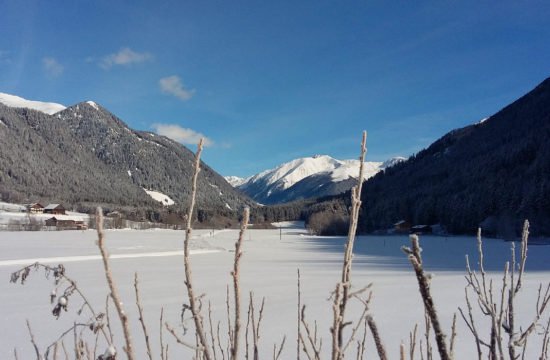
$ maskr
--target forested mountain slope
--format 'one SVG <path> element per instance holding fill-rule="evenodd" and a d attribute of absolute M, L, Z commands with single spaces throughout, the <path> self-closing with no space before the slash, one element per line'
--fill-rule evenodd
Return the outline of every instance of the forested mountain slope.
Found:
<path fill-rule="evenodd" d="M 135 208 L 139 207 L 160 208 L 159 204 L 146 194 L 144 188 L 161 192 L 174 200 L 176 209 L 187 208 L 194 157 L 192 152 L 180 144 L 165 137 L 146 132 L 132 130 L 121 120 L 94 102 L 83 102 L 51 115 L 27 108 L 16 108 L 0 105 L 0 189 L 3 200 L 18 202 L 29 201 L 60 202 L 68 206 L 89 208 L 96 205 L 102 205 L 111 208 L 124 207 Z M 215 210 L 221 212 L 235 210 L 252 203 L 249 199 L 236 191 L 219 175 L 203 163 L 199 178 L 198 204 L 200 208 Z"/>
<path fill-rule="evenodd" d="M 407 220 L 415 224 L 443 224 L 453 233 L 473 233 L 481 223 L 487 233 L 506 237 L 518 232 L 523 219 L 529 219 L 532 225 L 531 229 L 534 234 L 550 235 L 550 77 L 527 94 L 484 121 L 464 128 L 452 131 L 415 156 L 378 174 L 364 184 L 362 198 L 363 202 L 360 221 L 360 230 L 365 231 L 388 228 L 401 219 Z"/>

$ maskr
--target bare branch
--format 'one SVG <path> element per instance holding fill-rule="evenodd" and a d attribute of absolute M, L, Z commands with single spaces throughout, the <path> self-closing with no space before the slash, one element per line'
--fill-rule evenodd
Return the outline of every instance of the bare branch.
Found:
<path fill-rule="evenodd" d="M 129 328 L 127 316 L 123 308 L 122 302 L 114 281 L 108 260 L 109 256 L 104 244 L 103 221 L 103 215 L 102 210 L 99 206 L 97 209 L 96 217 L 98 240 L 98 246 L 102 257 L 106 279 L 111 293 L 110 294 L 112 298 L 120 320 L 121 321 L 126 344 L 125 351 L 129 360 L 133 360 L 135 357 L 133 349 L 131 334 Z"/>

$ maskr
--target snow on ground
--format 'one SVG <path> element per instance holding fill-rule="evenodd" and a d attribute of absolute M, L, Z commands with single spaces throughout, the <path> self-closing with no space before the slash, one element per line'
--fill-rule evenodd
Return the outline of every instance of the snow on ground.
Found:
<path fill-rule="evenodd" d="M 23 108 L 28 108 L 40 111 L 50 115 L 54 114 L 65 109 L 66 107 L 60 104 L 54 103 L 35 101 L 29 100 L 16 96 L 0 92 L 0 103 L 10 107 Z"/>
<path fill-rule="evenodd" d="M 166 206 L 173 205 L 175 202 L 168 196 L 160 192 L 156 191 L 150 190 L 143 188 L 146 193 L 152 198 L 157 201 L 161 202 L 162 204 Z"/>
<path fill-rule="evenodd" d="M 272 223 L 272 225 L 278 228 L 284 228 L 301 229 L 305 229 L 305 225 L 304 221 L 285 221 L 281 222 L 276 222 Z"/>
<path fill-rule="evenodd" d="M 26 211 L 26 207 L 22 205 L 9 203 L 4 202 L 0 202 L 0 211 L 19 212 Z"/>
<path fill-rule="evenodd" d="M 323 338 L 323 358 L 328 357 L 330 349 L 329 329 L 332 318 L 331 302 L 327 300 L 340 276 L 344 238 L 308 236 L 304 230 L 295 227 L 282 230 L 282 240 L 279 240 L 280 230 L 251 230 L 246 233 L 240 272 L 243 298 L 245 303 L 251 290 L 258 304 L 265 295 L 266 301 L 260 340 L 260 358 L 271 358 L 273 345 L 288 335 L 281 359 L 296 359 L 296 316 L 297 308 L 296 273 L 300 268 L 302 303 L 306 305 L 307 318 L 312 322 L 318 320 L 319 333 Z M 52 282 L 45 279 L 43 274 L 31 273 L 25 286 L 8 283 L 10 273 L 20 268 L 7 262 L 27 259 L 59 257 L 76 260 L 65 264 L 67 274 L 77 280 L 78 286 L 98 309 L 102 309 L 108 291 L 95 243 L 95 231 L 70 232 L 0 232 L 0 280 L 0 344 L 0 358 L 13 358 L 13 348 L 17 346 L 19 358 L 34 358 L 25 322 L 28 318 L 39 346 L 42 350 L 75 321 L 86 321 L 84 316 L 78 318 L 76 314 L 82 303 L 72 296 L 67 311 L 57 320 L 52 316 L 49 296 Z M 181 251 L 184 232 L 169 230 L 142 231 L 106 231 L 106 244 L 111 254 L 111 263 L 130 322 L 139 359 L 144 358 L 145 348 L 134 298 L 133 280 L 134 272 L 139 272 L 141 296 L 154 354 L 159 354 L 159 313 L 164 308 L 164 318 L 181 333 L 179 322 L 181 307 L 185 300 L 183 257 Z M 352 276 L 354 288 L 358 289 L 373 282 L 373 298 L 370 309 L 376 320 L 390 359 L 399 358 L 399 342 L 408 342 L 409 331 L 418 323 L 419 333 L 423 334 L 423 311 L 415 277 L 406 258 L 398 248 L 409 240 L 404 236 L 371 236 L 357 238 Z M 453 314 L 459 305 L 464 307 L 464 255 L 469 253 L 472 265 L 477 262 L 475 238 L 461 237 L 421 237 L 424 263 L 428 272 L 435 274 L 431 283 L 435 303 L 438 308 L 443 328 L 449 333 Z M 231 283 L 230 271 L 234 255 L 234 243 L 238 235 L 238 230 L 215 231 L 202 230 L 193 232 L 192 250 L 221 250 L 214 252 L 195 253 L 191 257 L 196 294 L 205 294 L 204 306 L 211 302 L 214 325 L 221 321 L 221 333 L 225 334 L 226 286 Z M 516 326 L 524 326 L 532 320 L 538 284 L 550 280 L 550 246 L 531 246 L 524 286 L 517 300 Z M 497 240 L 484 240 L 487 273 L 499 284 L 501 270 L 510 253 L 510 243 Z M 458 319 L 457 359 L 477 358 L 475 345 L 464 323 Z M 192 354 L 174 341 L 166 331 L 163 338 L 169 345 L 171 358 L 190 358 Z M 111 306 L 111 319 L 119 352 L 123 340 Z M 531 338 L 527 358 L 534 358 L 541 341 Z M 367 354 L 369 358 L 376 353 L 370 336 L 367 342 Z M 353 306 L 348 310 L 349 320 L 357 318 L 359 307 Z M 176 252 L 169 256 L 142 256 L 164 252 Z M 476 320 L 480 327 L 487 324 L 478 313 Z M 187 334 L 186 339 L 192 343 L 194 337 Z M 72 346 L 72 336 L 64 345 Z M 134 253 L 135 257 L 117 256 Z M 78 256 L 89 257 L 80 262 Z"/>

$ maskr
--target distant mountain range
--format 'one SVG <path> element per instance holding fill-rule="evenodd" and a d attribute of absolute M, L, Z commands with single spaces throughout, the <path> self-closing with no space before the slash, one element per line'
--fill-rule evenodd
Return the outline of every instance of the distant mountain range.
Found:
<path fill-rule="evenodd" d="M 511 237 L 518 233 L 525 218 L 531 220 L 531 233 L 550 236 L 550 77 L 527 94 L 492 116 L 478 123 L 450 132 L 416 155 L 378 174 L 364 184 L 362 196 L 362 206 L 359 230 L 365 232 L 390 228 L 399 220 L 405 220 L 415 224 L 444 224 L 451 233 L 474 233 L 480 225 L 486 234 Z"/>
<path fill-rule="evenodd" d="M 228 182 L 261 204 L 279 204 L 304 199 L 340 194 L 350 189 L 356 182 L 359 172 L 359 160 L 339 160 L 326 155 L 317 155 L 315 156 L 296 159 L 260 173 L 245 179 L 233 176 L 225 177 Z M 379 172 L 406 159 L 401 157 L 397 157 L 384 162 L 364 162 L 364 174 L 366 180 Z"/>
<path fill-rule="evenodd" d="M 3 201 L 22 202 L 29 201 L 59 202 L 67 206 L 86 210 L 98 205 L 113 209 L 123 207 L 130 209 L 160 209 L 174 202 L 173 209 L 185 209 L 188 205 L 194 154 L 181 144 L 166 137 L 147 132 L 130 129 L 124 122 L 95 102 L 87 101 L 66 108 L 60 104 L 33 102 L 9 94 L 0 94 L 0 195 Z M 218 174 L 202 162 L 199 178 L 198 204 L 200 208 L 220 212 L 229 212 L 253 204 L 251 200 L 233 188 Z"/>

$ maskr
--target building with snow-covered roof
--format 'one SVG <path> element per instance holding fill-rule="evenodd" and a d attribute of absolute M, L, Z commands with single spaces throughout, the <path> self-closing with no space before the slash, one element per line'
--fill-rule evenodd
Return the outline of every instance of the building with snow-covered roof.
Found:
<path fill-rule="evenodd" d="M 49 205 L 45 207 L 43 212 L 47 214 L 61 215 L 65 215 L 66 213 L 66 209 L 60 204 L 49 204 Z"/>
<path fill-rule="evenodd" d="M 43 213 L 44 211 L 44 206 L 39 203 L 34 203 L 30 204 L 26 204 L 27 212 L 34 213 Z"/>

